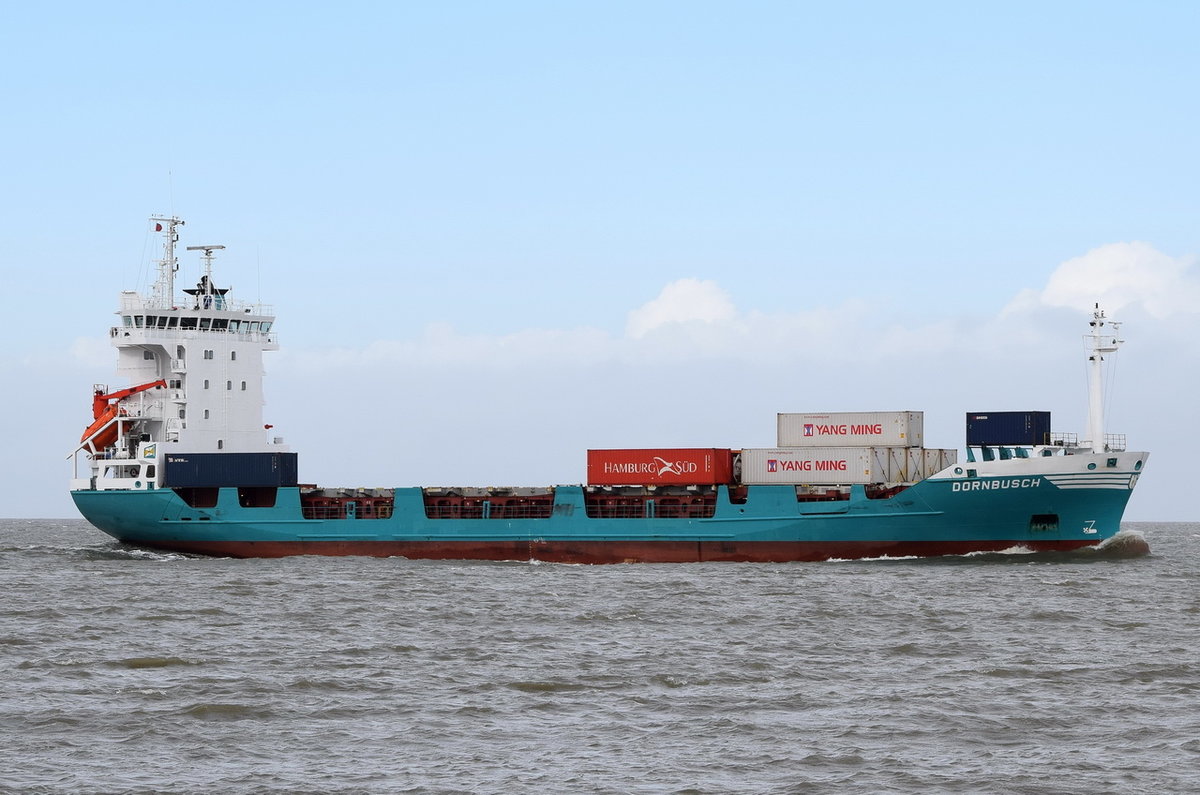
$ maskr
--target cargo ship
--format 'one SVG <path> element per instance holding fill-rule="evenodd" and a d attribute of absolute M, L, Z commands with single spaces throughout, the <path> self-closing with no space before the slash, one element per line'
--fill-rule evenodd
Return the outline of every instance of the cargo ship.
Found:
<path fill-rule="evenodd" d="M 924 447 L 924 414 L 916 411 L 779 413 L 775 448 L 594 449 L 587 452 L 587 476 L 576 483 L 546 487 L 412 486 L 380 489 L 322 487 L 300 481 L 298 458 L 263 420 L 263 356 L 280 347 L 272 307 L 238 301 L 214 280 L 213 262 L 223 245 L 190 246 L 204 269 L 195 287 L 175 293 L 180 218 L 151 218 L 164 243 L 156 280 L 146 292 L 123 291 L 110 337 L 126 387 L 93 386 L 91 418 L 75 451 L 71 495 L 81 514 L 94 526 L 127 545 L 220 556 L 350 555 L 586 563 L 742 561 L 770 562 L 950 555 L 1011 550 L 1070 550 L 1101 545 L 1119 532 L 1123 511 L 1149 456 L 1126 448 L 1123 437 L 1104 433 L 1101 390 L 1103 359 L 1117 350 L 1119 325 L 1095 307 L 1086 338 L 1090 371 L 1087 439 L 1053 432 L 1046 411 L 966 413 L 966 450 Z"/>

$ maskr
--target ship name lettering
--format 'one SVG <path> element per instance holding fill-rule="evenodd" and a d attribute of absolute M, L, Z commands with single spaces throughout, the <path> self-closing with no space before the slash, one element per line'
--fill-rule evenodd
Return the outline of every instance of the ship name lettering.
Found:
<path fill-rule="evenodd" d="M 952 492 L 960 492 L 1025 488 L 1036 488 L 1040 485 L 1041 477 L 1033 478 L 1018 478 L 985 480 L 981 479 L 974 480 L 958 481 L 952 482 Z"/>

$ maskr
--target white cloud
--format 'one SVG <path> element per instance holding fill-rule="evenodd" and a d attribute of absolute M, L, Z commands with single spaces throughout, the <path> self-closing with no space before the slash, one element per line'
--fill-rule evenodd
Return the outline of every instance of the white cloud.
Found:
<path fill-rule="evenodd" d="M 1172 257 L 1143 242 L 1129 242 L 1104 245 L 1060 264 L 1041 290 L 1024 290 L 1006 307 L 1006 313 L 1044 307 L 1065 307 L 1085 309 L 1097 303 L 1110 314 L 1131 306 L 1138 306 L 1152 317 L 1161 318 L 1180 313 L 1195 313 L 1200 307 L 1200 275 L 1196 274 L 1194 257 Z"/>
<path fill-rule="evenodd" d="M 736 318 L 738 312 L 727 293 L 714 281 L 685 278 L 667 284 L 656 298 L 629 313 L 626 328 L 627 335 L 632 338 L 639 338 L 654 330 L 668 325 L 698 321 L 706 323 L 727 322 Z"/>

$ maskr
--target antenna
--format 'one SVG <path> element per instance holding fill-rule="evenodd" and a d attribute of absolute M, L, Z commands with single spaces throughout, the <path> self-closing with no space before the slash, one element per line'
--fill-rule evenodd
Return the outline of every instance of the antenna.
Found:
<path fill-rule="evenodd" d="M 203 258 L 205 265 L 205 289 L 208 294 L 212 294 L 213 289 L 212 278 L 212 269 L 213 251 L 226 249 L 225 245 L 201 245 L 197 246 L 188 246 L 185 250 L 192 251 L 204 251 Z"/>
<path fill-rule="evenodd" d="M 180 239 L 175 227 L 184 225 L 184 221 L 174 216 L 168 217 L 155 216 L 150 219 L 154 224 L 154 231 L 164 233 L 164 257 L 158 261 L 159 275 L 153 287 L 152 301 L 156 307 L 167 309 L 172 307 L 174 299 L 174 275 L 178 270 L 178 261 L 175 255 L 175 245 Z"/>

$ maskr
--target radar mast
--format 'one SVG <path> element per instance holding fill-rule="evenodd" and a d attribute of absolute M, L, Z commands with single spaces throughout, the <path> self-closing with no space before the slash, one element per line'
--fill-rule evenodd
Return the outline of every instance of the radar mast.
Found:
<path fill-rule="evenodd" d="M 180 239 L 175 227 L 185 225 L 184 221 L 176 217 L 155 216 L 150 219 L 154 226 L 154 231 L 164 234 L 164 257 L 158 261 L 158 277 L 152 289 L 152 303 L 157 308 L 168 309 L 174 306 L 174 276 L 179 267 L 175 251 L 175 245 Z"/>

